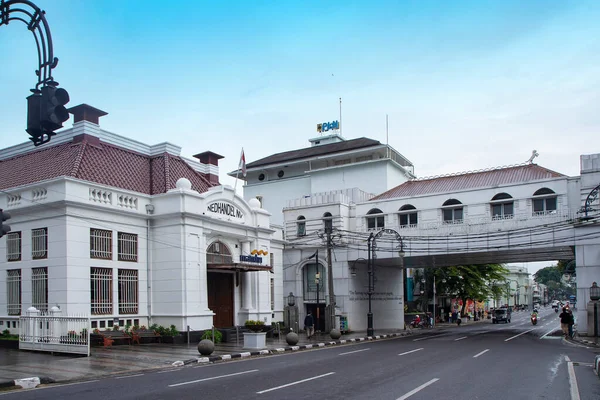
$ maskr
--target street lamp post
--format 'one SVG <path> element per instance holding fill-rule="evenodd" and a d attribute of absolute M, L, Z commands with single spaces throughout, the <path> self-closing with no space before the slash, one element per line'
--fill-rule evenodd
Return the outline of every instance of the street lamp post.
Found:
<path fill-rule="evenodd" d="M 373 336 L 374 333 L 373 322 L 372 303 L 371 305 L 372 295 L 374 290 L 373 286 L 373 266 L 371 254 L 371 249 L 372 241 L 374 237 L 373 233 L 371 232 L 368 239 L 368 286 L 368 302 L 367 325 L 367 336 Z"/>
<path fill-rule="evenodd" d="M 320 287 L 320 274 L 318 271 L 318 262 L 317 265 L 317 271 L 315 274 L 315 280 L 317 292 L 316 302 L 317 306 L 316 311 L 316 328 L 317 332 L 320 332 L 320 326 L 319 322 L 320 314 L 319 297 Z"/>

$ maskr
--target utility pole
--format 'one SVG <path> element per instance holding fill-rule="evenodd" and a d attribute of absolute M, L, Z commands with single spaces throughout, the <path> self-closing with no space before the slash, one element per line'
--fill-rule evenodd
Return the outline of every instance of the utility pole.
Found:
<path fill-rule="evenodd" d="M 332 254 L 331 227 L 326 227 L 327 253 L 327 267 L 329 299 L 329 303 L 326 307 L 326 324 L 325 328 L 326 332 L 330 332 L 331 330 L 335 328 L 335 299 L 333 279 Z"/>

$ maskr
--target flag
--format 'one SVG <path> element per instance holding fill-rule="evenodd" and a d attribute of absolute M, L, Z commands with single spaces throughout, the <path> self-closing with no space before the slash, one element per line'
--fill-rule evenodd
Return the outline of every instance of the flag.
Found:
<path fill-rule="evenodd" d="M 242 148 L 239 165 L 239 170 L 240 168 L 243 176 L 244 177 L 246 177 L 247 173 L 245 156 L 243 148 Z"/>

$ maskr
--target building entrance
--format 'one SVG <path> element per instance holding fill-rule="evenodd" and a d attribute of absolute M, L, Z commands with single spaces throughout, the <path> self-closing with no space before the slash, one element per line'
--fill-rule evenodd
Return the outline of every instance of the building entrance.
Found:
<path fill-rule="evenodd" d="M 208 306 L 215 314 L 213 321 L 214 326 L 218 328 L 225 328 L 234 326 L 234 283 L 233 281 L 234 275 L 229 273 L 207 272 L 207 279 Z"/>

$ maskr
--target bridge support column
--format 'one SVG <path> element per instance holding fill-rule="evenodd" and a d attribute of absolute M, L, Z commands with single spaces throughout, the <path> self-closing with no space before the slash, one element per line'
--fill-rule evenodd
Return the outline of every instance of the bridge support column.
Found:
<path fill-rule="evenodd" d="M 594 281 L 600 281 L 600 244 L 585 244 L 576 246 L 576 263 L 577 267 L 576 271 L 577 275 L 577 310 L 576 314 L 577 320 L 577 333 L 584 334 L 588 331 L 588 326 L 586 306 L 590 299 L 589 289 Z"/>

